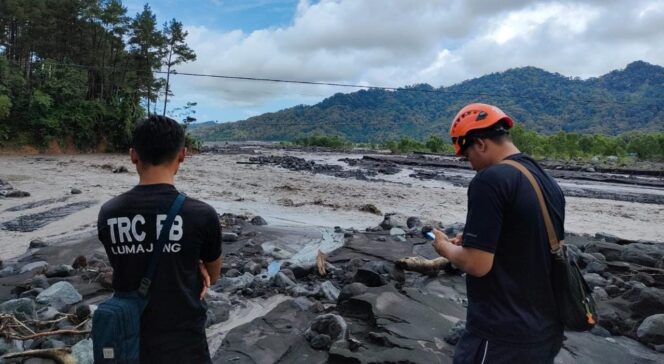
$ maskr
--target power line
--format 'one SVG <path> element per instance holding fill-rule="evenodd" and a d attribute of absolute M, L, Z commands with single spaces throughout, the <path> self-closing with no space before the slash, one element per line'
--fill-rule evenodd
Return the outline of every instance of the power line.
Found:
<path fill-rule="evenodd" d="M 589 99 L 569 98 L 550 95 L 538 95 L 536 96 L 530 95 L 498 94 L 477 92 L 469 92 L 440 89 L 425 89 L 413 87 L 401 87 L 379 86 L 353 84 L 316 81 L 296 80 L 242 76 L 210 74 L 170 71 L 170 75 L 179 75 L 193 77 L 202 77 L 246 81 L 310 85 L 317 86 L 328 86 L 359 89 L 394 91 L 416 92 L 463 95 L 477 97 L 490 97 L 506 99 L 539 99 L 546 98 L 561 101 L 587 105 L 600 103 L 601 104 L 632 105 L 632 106 L 643 105 L 642 103 L 631 102 L 603 99 Z M 113 69 L 113 67 L 103 67 L 51 62 L 47 63 L 60 66 L 77 67 L 91 69 L 109 68 Z M 169 72 L 160 70 L 152 72 L 158 74 L 168 74 Z"/>

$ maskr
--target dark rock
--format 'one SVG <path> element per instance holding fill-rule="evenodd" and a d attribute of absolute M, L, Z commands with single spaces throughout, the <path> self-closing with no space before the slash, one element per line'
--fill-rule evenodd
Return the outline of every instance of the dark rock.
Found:
<path fill-rule="evenodd" d="M 77 194 L 81 194 L 82 192 L 81 190 L 76 188 L 72 188 L 70 192 L 73 195 Z"/>
<path fill-rule="evenodd" d="M 388 283 L 383 276 L 377 272 L 369 269 L 363 268 L 359 268 L 353 278 L 353 282 L 358 282 L 363 284 L 369 287 L 378 287 L 383 286 Z"/>
<path fill-rule="evenodd" d="M 34 299 L 45 289 L 41 288 L 33 288 L 23 292 L 19 295 L 19 298 L 27 298 Z"/>
<path fill-rule="evenodd" d="M 614 235 L 605 233 L 596 233 L 595 236 L 595 238 L 603 240 L 605 242 L 610 243 L 614 243 L 618 241 L 622 240 L 622 239 Z"/>
<path fill-rule="evenodd" d="M 213 295 L 215 296 L 208 295 L 210 299 L 206 298 L 207 306 L 208 306 L 206 327 L 228 320 L 230 316 L 231 306 L 230 302 L 220 295 Z"/>
<path fill-rule="evenodd" d="M 222 235 L 222 242 L 235 242 L 239 239 L 238 234 L 229 232 L 223 232 Z"/>
<path fill-rule="evenodd" d="M 72 355 L 75 359 L 75 362 L 79 364 L 94 364 L 93 350 L 93 346 L 92 339 L 88 338 L 80 341 L 72 346 Z"/>
<path fill-rule="evenodd" d="M 33 288 L 40 288 L 45 289 L 49 287 L 50 285 L 48 281 L 44 275 L 36 275 L 32 278 L 30 286 Z"/>
<path fill-rule="evenodd" d="M 241 290 L 250 286 L 254 282 L 255 278 L 251 273 L 245 272 L 242 276 L 234 277 L 233 278 L 225 276 L 218 280 L 213 287 L 214 290 L 218 292 L 221 291 L 232 292 L 237 290 Z"/>
<path fill-rule="evenodd" d="M 298 284 L 299 285 L 289 287 L 287 290 L 290 295 L 294 297 L 316 297 L 320 295 L 320 288 L 313 290 L 307 288 L 303 286 Z"/>
<path fill-rule="evenodd" d="M 338 288 L 333 285 L 331 281 L 326 281 L 321 284 L 321 293 L 328 301 L 336 303 L 340 294 L 340 292 Z"/>
<path fill-rule="evenodd" d="M 591 289 L 595 287 L 604 287 L 608 285 L 608 281 L 596 273 L 587 273 L 583 275 L 583 276 L 586 281 Z"/>
<path fill-rule="evenodd" d="M 444 233 L 450 237 L 454 237 L 458 233 L 462 233 L 464 229 L 465 225 L 464 223 L 455 223 L 451 225 L 444 229 Z"/>
<path fill-rule="evenodd" d="M 282 302 L 264 316 L 235 328 L 223 336 L 223 343 L 215 353 L 213 359 L 213 363 L 273 363 L 278 360 L 282 363 L 326 363 L 329 354 L 325 351 L 319 351 L 312 348 L 302 333 L 306 331 L 310 322 L 316 317 L 312 311 L 313 305 L 309 304 L 301 305 L 306 298 L 300 298 Z M 221 337 L 216 334 L 208 335 L 209 340 L 221 342 Z"/>
<path fill-rule="evenodd" d="M 296 285 L 296 283 L 285 275 L 284 273 L 280 272 L 278 272 L 273 279 L 273 281 L 274 285 L 278 287 L 285 288 L 291 287 Z"/>
<path fill-rule="evenodd" d="M 291 269 L 285 268 L 284 268 L 279 271 L 281 272 L 287 276 L 289 278 L 294 281 L 296 280 L 295 274 L 294 273 Z"/>
<path fill-rule="evenodd" d="M 48 243 L 40 239 L 36 239 L 29 242 L 29 249 L 42 248 L 48 246 Z"/>
<path fill-rule="evenodd" d="M 231 268 L 223 274 L 226 277 L 233 278 L 238 277 L 243 274 L 238 270 L 239 269 Z"/>
<path fill-rule="evenodd" d="M 609 299 L 609 296 L 607 292 L 603 288 L 599 287 L 594 287 L 592 294 L 593 299 L 597 302 L 605 301 Z"/>
<path fill-rule="evenodd" d="M 365 212 L 366 212 L 378 215 L 382 215 L 382 213 L 375 205 L 371 204 L 365 204 L 367 205 L 362 205 L 359 209 L 360 211 Z"/>
<path fill-rule="evenodd" d="M 643 272 L 640 272 L 632 276 L 632 280 L 643 283 L 643 284 L 647 286 L 651 286 L 655 284 L 655 280 L 652 276 L 647 274 Z"/>
<path fill-rule="evenodd" d="M 263 226 L 263 225 L 267 225 L 267 221 L 263 218 L 260 216 L 255 216 L 250 221 L 252 225 Z"/>
<path fill-rule="evenodd" d="M 451 345 L 456 345 L 460 339 L 462 335 L 465 330 L 466 325 L 466 321 L 465 320 L 461 320 L 454 324 L 454 325 L 449 331 L 447 335 L 444 338 L 445 342 L 446 342 Z"/>
<path fill-rule="evenodd" d="M 304 265 L 294 265 L 290 267 L 290 269 L 293 273 L 294 275 L 297 279 L 301 279 L 313 273 L 314 268 L 314 264 L 306 264 Z"/>
<path fill-rule="evenodd" d="M 112 173 L 126 173 L 130 172 L 128 170 L 125 166 L 120 166 L 114 169 L 113 169 Z"/>
<path fill-rule="evenodd" d="M 614 243 L 597 242 L 593 242 L 585 246 L 585 253 L 593 253 L 598 252 L 605 256 L 607 261 L 622 260 L 621 258 L 622 252 L 625 247 L 621 245 Z"/>
<path fill-rule="evenodd" d="M 585 269 L 585 272 L 590 273 L 596 273 L 600 274 L 606 271 L 607 269 L 607 264 L 599 260 L 595 260 L 588 263 Z"/>
<path fill-rule="evenodd" d="M 54 266 L 49 266 L 44 275 L 48 278 L 60 277 L 61 278 L 70 276 L 74 269 L 72 266 L 61 264 L 62 265 Z"/>
<path fill-rule="evenodd" d="M 325 314 L 317 317 L 313 320 L 309 329 L 305 333 L 305 337 L 309 340 L 316 336 L 321 334 L 328 335 L 332 341 L 335 341 L 346 338 L 347 334 L 347 325 L 345 321 L 341 316 L 334 314 Z"/>
<path fill-rule="evenodd" d="M 98 277 L 97 280 L 103 288 L 109 289 L 113 287 L 113 270 L 111 269 L 101 273 Z"/>
<path fill-rule="evenodd" d="M 82 322 L 91 317 L 91 310 L 89 305 L 83 304 L 79 304 L 73 309 L 74 319 L 74 323 L 78 324 Z"/>
<path fill-rule="evenodd" d="M 317 350 L 328 350 L 331 345 L 332 342 L 331 337 L 325 334 L 320 334 L 315 336 L 310 340 L 311 347 Z"/>
<path fill-rule="evenodd" d="M 664 248 L 660 247 L 661 244 L 632 243 L 634 244 L 627 245 L 622 251 L 620 260 L 645 266 L 651 267 L 655 267 L 660 260 L 664 257 Z"/>
<path fill-rule="evenodd" d="M 30 193 L 24 191 L 16 190 L 11 190 L 4 195 L 5 197 L 18 198 L 29 197 L 30 195 Z"/>
<path fill-rule="evenodd" d="M 48 263 L 44 261 L 36 261 L 38 262 L 34 262 L 26 264 L 20 268 L 19 273 L 24 273 L 36 270 L 42 271 L 48 267 Z"/>
<path fill-rule="evenodd" d="M 12 299 L 0 304 L 0 312 L 10 314 L 23 321 L 27 319 L 33 319 L 35 314 L 35 303 L 32 299 L 26 298 L 20 298 L 16 299 Z"/>
<path fill-rule="evenodd" d="M 649 344 L 660 344 L 664 343 L 664 314 L 656 314 L 646 318 L 639 326 L 637 330 L 637 336 L 641 342 Z"/>
<path fill-rule="evenodd" d="M 88 265 L 88 263 L 86 257 L 82 255 L 79 255 L 74 261 L 72 265 L 73 268 L 76 269 L 86 268 Z"/>
<path fill-rule="evenodd" d="M 590 331 L 592 334 L 597 336 L 604 337 L 610 337 L 612 336 L 610 332 L 606 329 L 599 325 L 595 325 Z"/>
<path fill-rule="evenodd" d="M 410 230 L 411 229 L 423 226 L 421 220 L 417 217 L 409 217 L 407 220 L 407 226 Z"/>
<path fill-rule="evenodd" d="M 62 341 L 50 338 L 48 338 L 43 341 L 40 348 L 46 349 L 50 349 L 50 348 L 54 349 L 61 348 L 65 348 L 66 344 Z"/>
<path fill-rule="evenodd" d="M 620 288 L 618 286 L 614 285 L 609 285 L 603 288 L 605 289 L 605 290 L 610 297 L 613 297 L 618 295 L 622 292 Z"/>
<path fill-rule="evenodd" d="M 44 321 L 49 321 L 55 319 L 58 315 L 62 315 L 59 311 L 52 307 L 43 307 L 37 311 L 37 316 L 39 320 Z"/>
<path fill-rule="evenodd" d="M 630 303 L 629 306 L 633 313 L 635 313 L 637 317 L 645 317 L 664 312 L 664 290 L 651 287 L 638 288 L 634 287 L 624 293 L 621 297 Z"/>
<path fill-rule="evenodd" d="M 369 289 L 365 284 L 356 282 L 345 285 L 338 296 L 338 301 L 339 303 L 344 301 L 355 296 L 365 293 Z"/>
<path fill-rule="evenodd" d="M 243 270 L 244 272 L 248 272 L 254 275 L 260 274 L 262 268 L 260 263 L 256 263 L 256 262 L 251 261 L 244 265 Z"/>

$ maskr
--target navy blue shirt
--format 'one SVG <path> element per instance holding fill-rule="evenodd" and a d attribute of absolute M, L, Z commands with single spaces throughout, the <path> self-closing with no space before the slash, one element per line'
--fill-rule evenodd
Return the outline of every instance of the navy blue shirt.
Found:
<path fill-rule="evenodd" d="M 467 329 L 472 332 L 489 340 L 511 343 L 538 343 L 562 335 L 562 325 L 557 312 L 550 279 L 551 258 L 550 249 L 544 222 L 536 194 L 527 177 L 513 166 L 502 164 L 496 164 L 478 172 L 468 187 L 468 213 L 463 235 L 463 246 L 489 252 L 494 254 L 493 268 L 485 276 L 478 278 L 467 275 L 468 308 L 467 313 Z M 564 238 L 564 215 L 565 201 L 561 190 L 555 181 L 531 158 L 523 154 L 516 154 L 507 158 L 521 163 L 532 173 L 542 189 L 558 238 Z"/>
<path fill-rule="evenodd" d="M 198 346 L 206 348 L 205 325 L 207 308 L 205 302 L 200 300 L 199 295 L 202 289 L 202 276 L 199 270 L 199 261 L 208 262 L 216 260 L 221 254 L 221 229 L 217 213 L 211 206 L 198 200 L 187 197 L 170 230 L 168 238 L 159 259 L 154 279 L 150 288 L 148 305 L 141 318 L 141 350 Z M 139 185 L 105 203 L 101 208 L 98 219 L 98 236 L 104 246 L 113 269 L 113 288 L 117 291 L 133 291 L 137 289 L 144 274 L 159 231 L 178 192 L 174 186 L 169 184 Z"/>

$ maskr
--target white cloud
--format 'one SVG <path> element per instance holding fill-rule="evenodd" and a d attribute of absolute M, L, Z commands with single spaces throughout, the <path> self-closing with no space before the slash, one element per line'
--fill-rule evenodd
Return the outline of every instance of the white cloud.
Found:
<path fill-rule="evenodd" d="M 488 73 L 502 71 L 512 67 L 533 66 L 570 76 L 590 77 L 600 75 L 639 59 L 664 65 L 664 1 L 567 0 L 555 1 L 488 1 L 482 0 L 416 1 L 325 0 L 315 3 L 303 0 L 298 4 L 291 26 L 268 28 L 248 33 L 237 31 L 223 33 L 204 27 L 189 27 L 188 44 L 197 51 L 198 58 L 196 62 L 179 67 L 178 71 L 254 77 L 394 86 L 425 82 L 437 86 L 445 86 Z M 200 78 L 178 79 L 177 95 L 194 91 L 207 99 L 249 107 L 276 98 L 293 98 L 297 95 L 322 98 L 342 89 L 336 88 Z"/>

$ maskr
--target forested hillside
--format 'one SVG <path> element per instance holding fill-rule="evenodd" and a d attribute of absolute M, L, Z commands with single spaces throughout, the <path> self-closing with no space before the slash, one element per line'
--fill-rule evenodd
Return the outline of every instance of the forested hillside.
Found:
<path fill-rule="evenodd" d="M 519 68 L 491 74 L 448 87 L 434 88 L 426 84 L 406 87 L 397 91 L 366 90 L 345 94 L 337 94 L 313 106 L 298 106 L 277 112 L 264 114 L 242 121 L 198 128 L 193 132 L 205 140 L 291 140 L 316 133 L 339 135 L 353 142 L 377 142 L 404 137 L 421 139 L 432 134 L 446 134 L 453 115 L 465 104 L 471 102 L 484 102 L 497 104 L 526 128 L 547 134 L 559 132 L 599 133 L 613 135 L 634 131 L 664 131 L 664 68 L 637 60 L 624 69 L 586 80 L 571 78 L 532 67 Z"/>
<path fill-rule="evenodd" d="M 164 104 L 163 99 L 167 89 L 167 80 L 155 77 L 153 72 L 162 69 L 167 70 L 180 63 L 195 59 L 195 55 L 186 45 L 182 24 L 174 19 L 161 25 L 147 4 L 140 13 L 131 18 L 120 0 L 2 0 L 0 4 L 0 146 L 30 145 L 42 147 L 53 142 L 72 145 L 79 150 L 126 150 L 133 123 L 145 114 L 145 109 L 161 114 Z"/>

